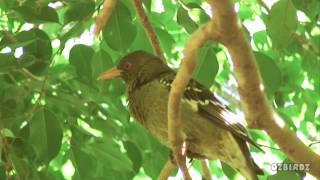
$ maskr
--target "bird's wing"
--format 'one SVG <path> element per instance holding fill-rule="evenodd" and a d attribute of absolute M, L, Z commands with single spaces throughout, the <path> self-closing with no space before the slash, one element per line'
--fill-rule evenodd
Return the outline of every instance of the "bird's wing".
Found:
<path fill-rule="evenodd" d="M 194 106 L 196 106 L 199 114 L 212 122 L 231 132 L 234 136 L 239 138 L 251 144 L 256 147 L 260 150 L 263 151 L 255 142 L 251 140 L 247 133 L 247 130 L 237 121 L 237 117 L 224 105 L 219 101 L 209 89 L 194 80 L 191 80 L 186 88 L 184 95 L 183 100 L 190 103 Z M 171 84 L 175 77 L 175 73 L 165 73 L 160 77 L 159 81 L 165 85 L 170 88 Z"/>

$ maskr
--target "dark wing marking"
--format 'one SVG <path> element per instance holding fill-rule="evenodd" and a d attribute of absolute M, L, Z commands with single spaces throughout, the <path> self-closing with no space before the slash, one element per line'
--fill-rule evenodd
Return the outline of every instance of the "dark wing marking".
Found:
<path fill-rule="evenodd" d="M 198 112 L 202 116 L 214 123 L 220 126 L 230 132 L 236 137 L 248 142 L 260 150 L 263 151 L 255 142 L 250 139 L 244 126 L 242 126 L 239 122 L 235 121 L 235 115 L 215 97 L 213 93 L 208 89 L 196 81 L 195 80 L 191 80 L 186 88 L 183 99 L 192 103 L 197 103 Z M 159 81 L 170 88 L 172 82 L 176 74 L 172 72 L 173 73 L 168 73 L 164 74 L 160 77 Z"/>

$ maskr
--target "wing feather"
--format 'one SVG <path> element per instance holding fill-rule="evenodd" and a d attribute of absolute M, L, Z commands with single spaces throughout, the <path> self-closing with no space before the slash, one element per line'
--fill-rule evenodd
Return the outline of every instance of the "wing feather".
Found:
<path fill-rule="evenodd" d="M 194 80 L 191 80 L 186 88 L 183 99 L 192 103 L 196 103 L 197 109 L 199 114 L 212 122 L 220 126 L 233 134 L 233 136 L 251 144 L 260 150 L 263 151 L 248 135 L 247 131 L 244 126 L 239 123 L 236 116 L 231 112 L 229 108 L 223 105 L 214 95 L 209 89 Z M 167 86 L 169 88 L 176 74 L 172 72 L 173 73 L 169 73 L 163 74 L 160 78 L 160 82 Z"/>

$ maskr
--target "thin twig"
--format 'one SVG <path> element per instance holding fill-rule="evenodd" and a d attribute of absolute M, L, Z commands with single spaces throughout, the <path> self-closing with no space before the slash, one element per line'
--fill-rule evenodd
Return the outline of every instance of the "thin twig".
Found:
<path fill-rule="evenodd" d="M 147 17 L 143 8 L 142 3 L 140 0 L 132 0 L 136 9 L 137 13 L 139 16 L 144 29 L 147 34 L 153 48 L 155 53 L 158 57 L 164 61 L 165 59 L 162 50 L 161 50 L 159 41 Z"/>
<path fill-rule="evenodd" d="M 314 45 L 308 40 L 307 40 L 305 36 L 299 33 L 296 32 L 292 34 L 293 38 L 295 38 L 301 45 L 303 49 L 304 47 L 304 49 L 312 51 L 314 54 L 320 56 L 320 53 L 318 47 Z"/>
<path fill-rule="evenodd" d="M 320 144 L 320 141 L 315 141 L 317 142 L 313 142 L 308 145 L 310 147 L 316 144 Z"/>
<path fill-rule="evenodd" d="M 0 141 L 2 152 L 3 159 L 5 160 L 4 165 L 6 176 L 6 180 L 9 180 L 10 178 L 9 174 L 12 169 L 12 162 L 10 162 L 9 155 L 9 145 L 7 141 L 6 137 L 4 137 L 2 133 L 3 127 L 4 127 L 2 123 L 3 121 L 1 120 L 2 118 L 1 112 L 0 114 Z"/>
<path fill-rule="evenodd" d="M 200 160 L 201 166 L 201 168 L 203 172 L 203 178 L 206 180 L 211 180 L 211 174 L 206 160 L 204 159 L 205 160 Z"/>
<path fill-rule="evenodd" d="M 97 37 L 104 26 L 107 22 L 117 2 L 117 0 L 105 0 L 103 5 L 103 9 L 102 10 L 96 18 L 95 34 Z"/>
<path fill-rule="evenodd" d="M 166 163 L 161 171 L 159 176 L 158 179 L 159 180 L 167 180 L 169 178 L 170 174 L 174 168 L 176 166 L 171 162 L 170 158 Z"/>
<path fill-rule="evenodd" d="M 23 69 L 22 67 L 21 72 L 24 76 L 33 80 L 41 81 L 45 79 L 43 77 L 39 77 L 31 73 L 28 69 L 24 68 Z"/>
<path fill-rule="evenodd" d="M 270 146 L 257 143 L 257 145 L 261 147 L 265 147 L 273 150 L 281 151 L 282 150 L 278 148 L 270 147 Z"/>
<path fill-rule="evenodd" d="M 39 91 L 39 96 L 36 101 L 34 105 L 33 105 L 31 109 L 27 114 L 28 119 L 26 120 L 29 121 L 31 119 L 33 114 L 40 103 L 41 100 L 45 91 L 45 88 L 46 82 L 48 78 L 48 76 L 45 76 L 41 85 L 40 92 Z"/>
<path fill-rule="evenodd" d="M 263 0 L 257 0 L 258 4 L 264 8 L 269 14 L 270 10 L 269 8 Z"/>
<path fill-rule="evenodd" d="M 7 74 L 10 80 L 15 84 L 17 84 L 17 81 L 14 76 L 10 73 Z"/>

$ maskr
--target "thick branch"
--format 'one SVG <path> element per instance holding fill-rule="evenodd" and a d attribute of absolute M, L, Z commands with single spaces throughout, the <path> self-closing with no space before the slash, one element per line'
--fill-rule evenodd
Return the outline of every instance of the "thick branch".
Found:
<path fill-rule="evenodd" d="M 239 25 L 238 26 L 236 15 L 230 0 L 216 0 L 210 2 L 214 16 L 217 20 L 219 27 L 217 29 L 221 30 L 219 41 L 225 45 L 232 59 L 242 106 L 247 120 L 250 127 L 256 127 L 265 130 L 271 137 L 287 155 L 292 160 L 299 163 L 310 163 L 310 173 L 320 179 L 320 156 L 313 152 L 302 142 L 297 137 L 286 125 L 280 117 L 273 110 L 269 104 L 263 90 L 261 78 L 258 72 L 254 57 L 249 44 L 246 40 Z"/>
<path fill-rule="evenodd" d="M 191 78 L 192 72 L 196 64 L 196 55 L 197 49 L 201 47 L 203 44 L 209 37 L 210 22 L 200 28 L 192 34 L 187 42 L 186 41 L 184 52 L 183 50 L 184 57 L 182 60 L 180 67 L 174 80 L 171 85 L 171 89 L 169 97 L 168 106 L 168 136 L 172 149 L 175 159 L 181 169 L 185 173 L 187 172 L 185 155 L 183 151 L 184 138 L 181 130 L 180 109 L 180 102 L 184 92 L 186 86 Z M 186 180 L 188 175 L 185 175 Z"/>
<path fill-rule="evenodd" d="M 153 29 L 147 17 L 143 8 L 142 3 L 140 0 L 133 0 L 134 5 L 136 9 L 137 13 L 139 16 L 144 29 L 147 34 L 153 48 L 156 55 L 163 60 L 165 60 L 163 53 L 160 47 L 159 41 L 153 30 Z"/>
<path fill-rule="evenodd" d="M 96 18 L 95 35 L 98 36 L 101 30 L 104 26 L 108 20 L 117 1 L 118 0 L 105 0 L 103 4 L 103 8 L 102 10 Z"/>
<path fill-rule="evenodd" d="M 182 147 L 183 137 L 180 130 L 181 125 L 180 118 L 180 101 L 185 88 L 191 77 L 192 72 L 195 66 L 196 51 L 206 40 L 210 38 L 225 45 L 232 59 L 242 106 L 247 120 L 250 127 L 257 127 L 265 130 L 271 137 L 287 155 L 292 160 L 299 163 L 310 163 L 310 173 L 319 178 L 320 178 L 320 157 L 299 140 L 294 133 L 290 130 L 279 116 L 273 110 L 269 104 L 265 95 L 260 75 L 257 68 L 255 59 L 249 44 L 246 40 L 240 27 L 234 11 L 232 2 L 229 0 L 213 0 L 208 2 L 211 5 L 214 19 L 207 24 L 196 31 L 190 38 L 186 44 L 184 52 L 184 57 L 176 77 L 172 84 L 169 98 L 168 109 L 168 119 L 169 139 L 174 151 L 178 154 Z"/>

